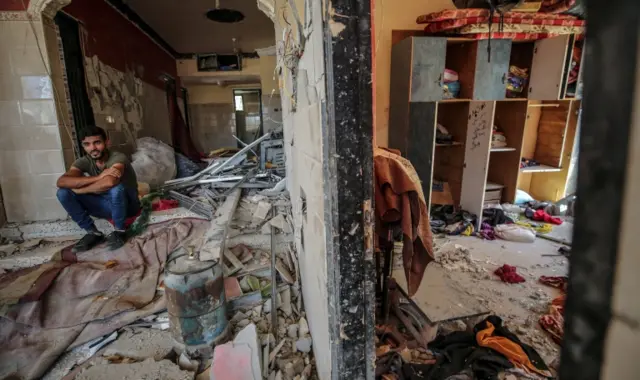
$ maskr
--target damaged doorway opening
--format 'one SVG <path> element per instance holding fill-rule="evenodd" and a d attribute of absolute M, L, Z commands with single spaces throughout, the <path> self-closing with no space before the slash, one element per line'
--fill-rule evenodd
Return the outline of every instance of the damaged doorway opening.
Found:
<path fill-rule="evenodd" d="M 256 140 L 263 133 L 262 108 L 262 91 L 259 89 L 233 89 L 235 115 L 236 133 L 237 137 L 245 143 L 248 144 Z M 242 143 L 238 142 L 240 148 Z"/>

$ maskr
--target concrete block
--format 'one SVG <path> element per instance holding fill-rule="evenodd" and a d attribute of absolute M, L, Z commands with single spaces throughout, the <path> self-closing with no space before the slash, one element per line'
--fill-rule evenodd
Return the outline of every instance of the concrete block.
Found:
<path fill-rule="evenodd" d="M 214 357 L 211 369 L 211 380 L 225 380 L 229 379 L 240 380 L 258 380 L 262 379 L 260 367 L 260 356 L 261 352 L 257 334 L 256 326 L 252 323 L 240 331 L 233 342 L 228 343 L 216 346 L 214 350 Z"/>

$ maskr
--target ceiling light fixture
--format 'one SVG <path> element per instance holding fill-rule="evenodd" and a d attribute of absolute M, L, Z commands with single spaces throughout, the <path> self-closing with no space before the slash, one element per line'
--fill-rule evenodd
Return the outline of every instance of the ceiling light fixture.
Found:
<path fill-rule="evenodd" d="M 225 23 L 237 23 L 245 19 L 245 17 L 243 13 L 237 10 L 225 8 L 220 8 L 220 0 L 216 0 L 215 4 L 215 8 L 206 12 L 206 17 L 211 20 L 216 22 Z"/>

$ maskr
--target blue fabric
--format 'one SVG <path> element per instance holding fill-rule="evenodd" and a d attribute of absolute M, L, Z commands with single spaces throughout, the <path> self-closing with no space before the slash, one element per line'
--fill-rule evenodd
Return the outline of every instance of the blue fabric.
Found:
<path fill-rule="evenodd" d="M 58 189 L 57 193 L 57 197 L 63 207 L 75 222 L 83 229 L 88 231 L 93 230 L 95 226 L 91 216 L 98 218 L 109 219 L 113 219 L 116 230 L 125 230 L 125 221 L 127 217 L 136 215 L 140 209 L 140 205 L 137 194 L 137 189 L 128 188 L 120 184 L 103 193 L 77 194 L 69 189 Z"/>

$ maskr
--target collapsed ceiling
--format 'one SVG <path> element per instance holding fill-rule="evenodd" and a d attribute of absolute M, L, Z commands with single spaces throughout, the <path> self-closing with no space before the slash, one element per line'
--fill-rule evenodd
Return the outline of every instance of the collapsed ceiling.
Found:
<path fill-rule="evenodd" d="M 251 52 L 258 48 L 265 48 L 274 44 L 275 37 L 274 26 L 271 20 L 258 8 L 256 0 L 188 0 L 184 1 L 166 0 L 128 0 L 127 5 L 133 10 L 179 53 L 234 53 L 234 48 L 244 52 Z M 206 15 L 208 11 L 215 9 L 218 2 L 220 9 L 231 9 L 241 12 L 244 17 L 241 21 L 234 23 L 223 23 L 210 20 Z"/>

